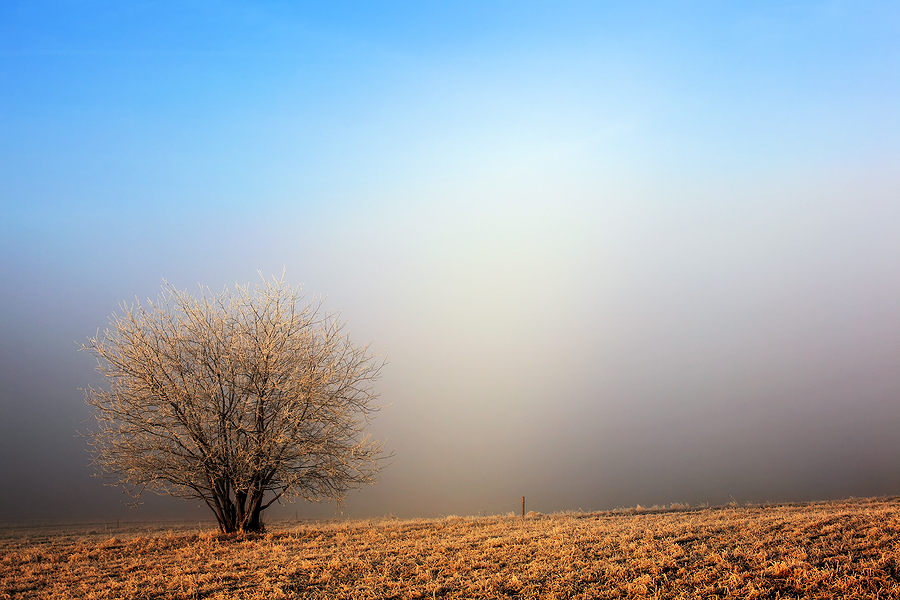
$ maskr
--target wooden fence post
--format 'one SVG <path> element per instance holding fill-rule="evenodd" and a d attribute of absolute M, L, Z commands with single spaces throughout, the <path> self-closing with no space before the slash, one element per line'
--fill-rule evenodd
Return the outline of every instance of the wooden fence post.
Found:
<path fill-rule="evenodd" d="M 525 517 L 525 496 L 523 496 L 522 499 L 522 516 Z"/>

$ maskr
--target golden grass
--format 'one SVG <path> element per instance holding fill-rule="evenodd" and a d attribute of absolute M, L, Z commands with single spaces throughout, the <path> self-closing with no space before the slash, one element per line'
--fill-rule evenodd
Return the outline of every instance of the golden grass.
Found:
<path fill-rule="evenodd" d="M 41 535 L 9 529 L 0 541 L 0 598 L 670 598 L 900 598 L 900 498 L 789 505 L 656 510 L 634 509 L 601 513 L 401 520 L 392 519 L 273 525 L 273 534 L 239 537 L 181 532 L 119 534 L 60 532 Z"/>

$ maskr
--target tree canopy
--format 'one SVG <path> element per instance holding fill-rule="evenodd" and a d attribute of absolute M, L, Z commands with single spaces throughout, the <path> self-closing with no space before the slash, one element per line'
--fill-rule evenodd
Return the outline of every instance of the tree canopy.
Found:
<path fill-rule="evenodd" d="M 137 498 L 146 489 L 185 498 L 200 499 L 212 509 L 223 532 L 262 530 L 261 512 L 275 502 L 297 499 L 342 501 L 349 489 L 373 482 L 383 459 L 382 445 L 365 434 L 371 415 L 379 409 L 373 386 L 384 363 L 365 346 L 356 346 L 349 340 L 343 323 L 332 314 L 322 314 L 320 301 L 304 302 L 299 290 L 273 278 L 254 287 L 242 286 L 213 295 L 207 291 L 197 297 L 166 284 L 158 301 L 122 306 L 121 314 L 111 316 L 109 327 L 81 347 L 98 358 L 98 369 L 108 384 L 102 389 L 87 388 L 86 401 L 93 408 L 96 427 L 88 434 L 98 474 L 109 478 Z"/>

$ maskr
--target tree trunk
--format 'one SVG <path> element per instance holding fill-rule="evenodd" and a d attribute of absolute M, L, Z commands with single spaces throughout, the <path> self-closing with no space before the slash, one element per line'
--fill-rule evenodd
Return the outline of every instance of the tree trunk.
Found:
<path fill-rule="evenodd" d="M 222 506 L 221 510 L 214 510 L 221 532 L 226 534 L 239 533 L 259 533 L 264 531 L 264 525 L 261 518 L 261 514 L 264 509 L 262 505 L 262 494 L 235 493 L 234 498 L 228 497 L 219 497 L 216 504 Z"/>
<path fill-rule="evenodd" d="M 255 507 L 251 509 L 249 516 L 249 521 L 244 531 L 262 533 L 265 529 L 261 519 L 261 508 Z"/>

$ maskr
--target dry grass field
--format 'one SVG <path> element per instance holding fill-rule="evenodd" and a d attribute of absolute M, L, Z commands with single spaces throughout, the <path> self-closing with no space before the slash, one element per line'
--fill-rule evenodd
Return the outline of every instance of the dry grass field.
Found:
<path fill-rule="evenodd" d="M 3 529 L 0 541 L 0 598 L 613 598 L 900 598 L 900 497 L 792 505 L 703 508 L 635 509 L 596 513 L 402 520 L 389 519 L 270 525 L 271 533 L 257 536 L 231 537 L 185 530 L 75 530 Z"/>

